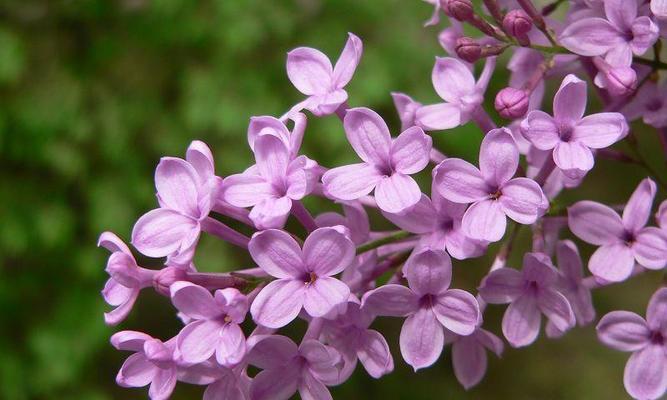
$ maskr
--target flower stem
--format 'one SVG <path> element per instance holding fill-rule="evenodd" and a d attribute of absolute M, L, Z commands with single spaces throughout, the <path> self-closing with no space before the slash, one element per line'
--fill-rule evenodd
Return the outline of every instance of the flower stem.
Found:
<path fill-rule="evenodd" d="M 210 217 L 206 217 L 200 222 L 202 230 L 208 233 L 216 236 L 227 242 L 242 248 L 247 249 L 248 243 L 250 239 L 246 236 L 238 232 L 221 222 Z"/>
<path fill-rule="evenodd" d="M 309 233 L 313 232 L 318 227 L 316 222 L 310 213 L 300 201 L 293 201 L 292 206 L 292 213 L 295 217 L 304 227 Z"/>
<path fill-rule="evenodd" d="M 382 246 L 388 244 L 400 241 L 407 238 L 411 236 L 411 233 L 406 231 L 399 231 L 397 232 L 376 240 L 368 242 L 357 247 L 356 255 L 358 255 L 377 248 Z"/>

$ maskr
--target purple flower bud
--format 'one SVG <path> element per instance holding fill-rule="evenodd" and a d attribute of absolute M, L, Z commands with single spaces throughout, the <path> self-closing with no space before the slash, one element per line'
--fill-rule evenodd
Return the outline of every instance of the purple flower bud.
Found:
<path fill-rule="evenodd" d="M 506 32 L 511 35 L 515 37 L 520 39 L 527 38 L 527 34 L 531 29 L 533 25 L 531 18 L 524 11 L 520 9 L 516 9 L 507 13 L 503 20 L 503 27 Z"/>
<path fill-rule="evenodd" d="M 187 281 L 187 276 L 186 272 L 182 269 L 177 267 L 167 267 L 157 272 L 153 280 L 153 286 L 157 292 L 165 296 L 170 296 L 170 287 L 174 282 L 179 281 Z"/>
<path fill-rule="evenodd" d="M 473 6 L 470 0 L 441 0 L 441 5 L 443 10 L 445 14 L 457 20 L 462 21 L 466 21 L 470 19 L 474 14 Z"/>
<path fill-rule="evenodd" d="M 637 83 L 637 75 L 633 68 L 628 66 L 617 66 L 609 69 L 604 75 L 605 86 L 612 95 L 625 95 L 635 90 Z"/>
<path fill-rule="evenodd" d="M 457 40 L 456 45 L 456 52 L 459 58 L 463 60 L 468 62 L 473 63 L 480 59 L 482 51 L 481 45 L 476 41 L 469 37 L 462 37 Z"/>
<path fill-rule="evenodd" d="M 503 118 L 512 119 L 523 117 L 527 113 L 529 102 L 529 98 L 528 94 L 525 90 L 508 87 L 497 93 L 494 104 L 495 108 Z"/>

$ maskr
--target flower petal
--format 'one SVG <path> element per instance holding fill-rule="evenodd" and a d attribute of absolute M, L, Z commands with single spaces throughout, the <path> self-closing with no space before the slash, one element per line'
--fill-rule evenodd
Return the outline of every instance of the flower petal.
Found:
<path fill-rule="evenodd" d="M 526 118 L 521 124 L 521 132 L 525 138 L 529 141 L 536 147 L 541 150 L 548 150 L 553 149 L 560 140 L 558 127 L 555 121 L 551 116 L 540 110 L 535 110 L 530 112 Z"/>
<path fill-rule="evenodd" d="M 502 204 L 498 201 L 494 200 L 485 200 L 474 203 L 470 206 L 463 217 L 462 224 L 462 228 L 465 234 L 472 238 L 479 240 L 484 240 L 490 242 L 494 242 L 500 240 L 503 236 L 505 232 L 507 223 Z"/>
<path fill-rule="evenodd" d="M 395 284 L 387 284 L 368 292 L 362 297 L 362 308 L 373 314 L 377 315 L 403 317 L 415 311 L 418 306 L 418 298 L 416 294 L 407 287 Z"/>
<path fill-rule="evenodd" d="M 390 176 L 382 178 L 378 183 L 375 189 L 375 199 L 379 208 L 383 211 L 391 213 L 400 213 L 408 209 L 418 203 L 422 194 L 420 188 L 412 177 L 396 172 Z"/>
<path fill-rule="evenodd" d="M 581 201 L 576 203 L 568 209 L 568 221 L 569 229 L 579 238 L 591 244 L 598 245 L 612 244 L 617 242 L 624 236 L 624 228 L 621 219 L 617 213 L 606 205 L 590 201 Z"/>
<path fill-rule="evenodd" d="M 151 400 L 165 400 L 169 399 L 177 383 L 177 373 L 175 368 L 170 368 L 168 369 L 158 369 L 151 383 L 149 390 L 149 396 Z"/>
<path fill-rule="evenodd" d="M 457 103 L 465 96 L 475 91 L 475 80 L 472 74 L 466 65 L 461 61 L 457 59 L 449 57 L 442 58 L 437 57 L 432 73 L 432 80 L 435 90 L 442 99 L 450 103 Z"/>
<path fill-rule="evenodd" d="M 180 312 L 193 319 L 211 319 L 221 315 L 221 311 L 208 290 L 198 285 L 184 281 L 177 281 L 170 286 L 171 299 L 172 303 Z"/>
<path fill-rule="evenodd" d="M 566 298 L 560 293 L 553 289 L 545 288 L 538 294 L 538 306 L 548 319 L 555 325 L 557 329 L 564 332 L 574 326 L 575 322 L 575 317 L 570 304 Z"/>
<path fill-rule="evenodd" d="M 326 193 L 337 199 L 344 200 L 355 200 L 369 194 L 380 180 L 382 176 L 374 166 L 364 163 L 360 163 L 334 168 L 326 172 L 322 178 Z"/>
<path fill-rule="evenodd" d="M 302 373 L 299 381 L 298 390 L 302 399 L 313 400 L 333 400 L 333 399 L 327 387 L 306 368 Z"/>
<path fill-rule="evenodd" d="M 374 330 L 366 330 L 361 335 L 359 339 L 359 348 L 357 351 L 357 355 L 360 361 L 370 376 L 376 379 L 393 371 L 394 365 L 392 356 L 388 345 L 384 337 L 378 332 Z"/>
<path fill-rule="evenodd" d="M 640 399 L 656 399 L 662 396 L 667 389 L 667 358 L 663 346 L 657 345 L 650 345 L 645 348 L 632 354 L 626 365 L 624 373 L 624 384 L 627 391 L 633 398 Z"/>
<path fill-rule="evenodd" d="M 436 295 L 443 292 L 448 288 L 451 281 L 452 271 L 452 265 L 449 257 L 444 251 L 439 251 L 425 250 L 412 255 L 406 262 L 403 269 L 403 273 L 407 279 L 409 286 L 417 296 Z"/>
<path fill-rule="evenodd" d="M 591 256 L 589 260 L 588 267 L 592 274 L 607 281 L 616 282 L 620 282 L 626 280 L 631 274 L 635 261 L 632 250 L 624 243 L 614 243 L 616 244 L 604 245 L 598 248 Z"/>
<path fill-rule="evenodd" d="M 203 184 L 204 182 L 215 175 L 214 166 L 214 160 L 210 149 L 204 142 L 197 140 L 193 140 L 186 151 L 186 161 L 194 167 Z"/>
<path fill-rule="evenodd" d="M 259 324 L 269 328 L 277 329 L 286 325 L 296 318 L 302 307 L 304 300 L 304 292 L 305 286 L 303 282 L 299 280 L 278 279 L 269 283 L 266 287 L 263 288 L 252 303 L 250 310 L 254 320 Z"/>
<path fill-rule="evenodd" d="M 450 289 L 438 296 L 436 302 L 432 308 L 438 320 L 444 327 L 453 332 L 460 335 L 469 335 L 474 332 L 480 317 L 480 311 L 478 302 L 473 295 L 463 290 L 457 289 Z"/>
<path fill-rule="evenodd" d="M 652 296 L 647 307 L 646 319 L 650 328 L 653 330 L 662 330 L 664 334 L 667 329 L 667 288 L 659 288 Z"/>
<path fill-rule="evenodd" d="M 515 173 L 519 163 L 519 152 L 516 144 L 510 132 L 505 128 L 490 130 L 485 136 L 481 144 L 479 158 L 480 172 L 487 183 L 492 186 L 499 186 L 510 180 Z"/>
<path fill-rule="evenodd" d="M 286 63 L 288 77 L 294 86 L 302 93 L 307 95 L 322 94 L 327 92 L 331 88 L 333 69 L 331 63 L 326 55 L 316 49 L 304 47 L 299 47 L 289 52 L 287 56 L 287 65 Z"/>
<path fill-rule="evenodd" d="M 397 172 L 408 175 L 416 173 L 422 170 L 428 165 L 430 152 L 432 145 L 432 140 L 430 136 L 426 135 L 422 129 L 418 127 L 411 127 L 404 131 L 393 141 L 391 149 L 391 161 L 394 168 Z"/>
<path fill-rule="evenodd" d="M 224 325 L 219 334 L 220 336 L 215 352 L 217 362 L 222 366 L 230 368 L 240 363 L 244 358 L 246 351 L 246 339 L 242 330 L 236 323 L 229 323 Z"/>
<path fill-rule="evenodd" d="M 434 314 L 430 309 L 422 308 L 407 318 L 402 327 L 400 335 L 400 349 L 403 356 L 404 360 L 416 370 L 430 366 L 438 359 L 442 351 L 444 344 L 444 337 L 443 328 L 437 320 Z"/>
<path fill-rule="evenodd" d="M 237 174 L 226 177 L 223 181 L 222 198 L 228 203 L 237 207 L 250 207 L 255 205 L 262 200 L 275 194 L 275 192 L 271 184 L 264 179 L 263 176 L 247 173 Z"/>
<path fill-rule="evenodd" d="M 195 241 L 198 236 L 199 230 L 199 225 L 196 221 L 177 212 L 167 209 L 155 209 L 143 215 L 136 223 L 132 232 L 132 244 L 142 253 L 150 257 L 163 257 L 188 247 Z"/>
<path fill-rule="evenodd" d="M 419 202 L 412 207 L 402 213 L 398 214 L 383 212 L 382 213 L 384 217 L 402 229 L 411 232 L 411 233 L 422 234 L 430 232 L 434 230 L 437 217 L 436 211 L 431 201 L 426 195 L 422 194 Z"/>
<path fill-rule="evenodd" d="M 578 78 L 571 73 L 564 78 L 559 89 L 555 95 L 553 105 L 554 118 L 561 124 L 567 126 L 571 126 L 581 120 L 585 111 L 587 100 L 587 86 L 586 82 Z"/>
<path fill-rule="evenodd" d="M 556 251 L 558 267 L 563 274 L 569 279 L 579 282 L 583 277 L 583 266 L 578 249 L 572 240 L 562 240 L 557 243 Z"/>
<path fill-rule="evenodd" d="M 290 160 L 290 152 L 288 147 L 279 137 L 272 135 L 261 135 L 255 140 L 254 147 L 254 151 L 258 172 L 270 183 L 276 185 L 283 182 L 286 176 L 288 167 Z"/>
<path fill-rule="evenodd" d="M 346 134 L 348 140 L 359 157 L 367 163 L 375 165 L 379 167 L 388 166 L 390 162 L 390 151 L 392 142 L 388 127 L 382 117 L 372 110 L 364 107 L 348 109 L 344 118 L 344 127 Z"/>
<path fill-rule="evenodd" d="M 434 180 L 435 188 L 444 198 L 457 203 L 470 203 L 487 198 L 491 190 L 483 178 L 481 172 L 471 164 L 464 160 L 451 158 L 445 160 L 436 167 L 434 174 Z"/>
<path fill-rule="evenodd" d="M 624 40 L 614 26 L 608 21 L 602 18 L 595 17 L 593 18 L 583 18 L 567 26 L 559 36 L 560 43 L 569 50 L 580 55 L 587 56 L 595 56 L 602 55 L 615 46 L 624 42 Z"/>
<path fill-rule="evenodd" d="M 271 229 L 254 234 L 249 243 L 248 248 L 251 256 L 257 265 L 270 275 L 279 278 L 301 278 L 306 272 L 302 259 L 302 252 L 298 243 L 289 234 L 281 230 Z"/>
<path fill-rule="evenodd" d="M 161 203 L 164 207 L 195 218 L 199 218 L 198 200 L 199 178 L 195 169 L 187 162 L 179 158 L 165 157 L 160 160 L 155 172 L 155 183 L 159 198 Z"/>
<path fill-rule="evenodd" d="M 334 228 L 319 228 L 310 234 L 305 241 L 303 247 L 303 252 L 304 262 L 308 271 L 315 272 L 319 277 L 326 276 L 331 276 L 343 271 L 346 267 L 350 265 L 355 255 L 355 246 L 348 237 Z"/>
<path fill-rule="evenodd" d="M 219 322 L 215 320 L 198 320 L 185 326 L 178 335 L 178 348 L 184 361 L 191 363 L 200 363 L 209 359 L 214 353 L 219 342 L 223 325 Z"/>
<path fill-rule="evenodd" d="M 654 227 L 649 227 L 641 230 L 636 237 L 632 246 L 632 250 L 635 258 L 640 265 L 650 269 L 663 269 L 667 264 L 667 232 Z"/>
<path fill-rule="evenodd" d="M 579 142 L 590 148 L 599 149 L 605 148 L 622 139 L 628 133 L 628 125 L 624 116 L 619 113 L 597 113 L 585 117 L 578 122 L 573 130 L 571 139 Z"/>
<path fill-rule="evenodd" d="M 363 52 L 363 44 L 360 38 L 351 33 L 348 33 L 348 39 L 340 56 L 333 69 L 333 83 L 336 88 L 342 88 L 351 80 L 358 65 Z"/>
<path fill-rule="evenodd" d="M 636 232 L 645 226 L 649 219 L 653 202 L 656 192 L 656 184 L 650 178 L 646 178 L 640 182 L 640 183 L 631 196 L 626 205 L 623 212 L 622 218 L 624 227 L 631 232 Z"/>
<path fill-rule="evenodd" d="M 261 336 L 250 336 L 248 343 L 251 347 L 248 352 L 248 363 L 264 370 L 271 369 L 280 369 L 298 355 L 298 349 L 295 343 L 288 337 L 280 335 L 265 335 Z M 256 339 L 252 345 L 251 342 L 254 339 Z"/>
<path fill-rule="evenodd" d="M 583 177 L 586 173 L 592 169 L 594 165 L 594 159 L 592 153 L 588 147 L 578 142 L 559 142 L 554 149 L 553 158 L 555 163 L 562 172 L 568 177 L 575 179 Z"/>
<path fill-rule="evenodd" d="M 256 375 L 250 387 L 250 398 L 254 400 L 288 400 L 297 390 L 302 373 L 302 369 L 295 365 L 290 365 L 283 368 L 267 369 L 262 371 Z"/>
<path fill-rule="evenodd" d="M 535 222 L 541 212 L 542 200 L 544 195 L 541 188 L 536 182 L 531 179 L 525 178 L 515 178 L 503 185 L 501 189 L 502 194 L 499 199 L 503 212 L 510 218 L 522 224 L 531 224 Z"/>
<path fill-rule="evenodd" d="M 324 276 L 326 277 L 319 277 L 312 283 L 306 286 L 303 292 L 303 306 L 307 313 L 312 317 L 323 317 L 337 306 L 347 301 L 350 294 L 350 289 L 346 284 L 335 278 Z"/>
<path fill-rule="evenodd" d="M 428 105 L 417 108 L 415 115 L 415 124 L 427 131 L 450 129 L 459 126 L 462 122 L 462 118 L 460 106 L 456 104 L 444 103 L 437 103 L 439 104 Z"/>
<path fill-rule="evenodd" d="M 510 304 L 504 314 L 502 322 L 502 330 L 505 337 L 513 347 L 523 347 L 532 344 L 536 339 L 539 334 L 540 324 L 540 312 L 535 298 L 529 295 L 523 295 Z"/>
<path fill-rule="evenodd" d="M 142 387 L 148 385 L 152 380 L 159 369 L 147 359 L 143 353 L 135 353 L 126 359 L 121 368 L 116 378 L 118 384 L 123 387 Z"/>
<path fill-rule="evenodd" d="M 610 347 L 620 351 L 636 351 L 645 347 L 649 342 L 651 332 L 650 331 L 645 320 L 637 314 L 626 311 L 614 311 L 603 316 L 596 328 L 599 340 Z"/>
<path fill-rule="evenodd" d="M 518 298 L 523 292 L 523 286 L 524 280 L 521 272 L 515 269 L 509 268 L 500 268 L 488 274 L 482 281 L 479 291 L 480 295 L 486 302 L 494 304 L 502 304 L 511 302 Z"/>
<path fill-rule="evenodd" d="M 476 341 L 472 336 L 459 338 L 452 346 L 452 360 L 454 372 L 456 378 L 466 390 L 478 384 L 485 374 L 487 367 L 487 357 L 485 348 Z"/>
<path fill-rule="evenodd" d="M 257 229 L 261 230 L 270 229 L 278 229 L 284 226 L 291 210 L 292 202 L 290 198 L 286 197 L 281 197 L 277 198 L 269 197 L 262 200 L 257 204 L 253 208 L 249 214 L 249 217 L 252 221 Z"/>

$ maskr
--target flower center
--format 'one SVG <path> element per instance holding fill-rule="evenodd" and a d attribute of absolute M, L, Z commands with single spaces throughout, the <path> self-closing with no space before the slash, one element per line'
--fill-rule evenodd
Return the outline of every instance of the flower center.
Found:
<path fill-rule="evenodd" d="M 419 301 L 419 304 L 421 308 L 432 308 L 434 302 L 434 298 L 431 294 L 427 294 L 427 295 L 422 296 Z"/>
<path fill-rule="evenodd" d="M 573 127 L 571 125 L 567 124 L 562 124 L 559 130 L 559 134 L 561 141 L 565 142 L 569 142 L 571 140 L 573 131 Z"/>
<path fill-rule="evenodd" d="M 664 338 L 661 332 L 659 331 L 654 331 L 651 333 L 650 342 L 657 345 L 663 345 L 664 343 Z"/>
<path fill-rule="evenodd" d="M 493 200 L 495 200 L 499 199 L 502 195 L 502 193 L 500 189 L 498 189 L 494 192 L 490 194 L 490 198 Z"/>
<path fill-rule="evenodd" d="M 659 99 L 653 99 L 646 104 L 646 109 L 649 111 L 653 112 L 657 111 L 661 109 L 663 105 L 663 102 Z"/>
<path fill-rule="evenodd" d="M 227 323 L 231 323 L 232 321 L 232 320 L 231 316 L 227 315 L 225 315 L 223 319 L 224 322 Z"/>
<path fill-rule="evenodd" d="M 635 234 L 629 231 L 625 231 L 623 235 L 623 240 L 626 244 L 630 245 L 633 244 L 636 239 Z"/>
<path fill-rule="evenodd" d="M 313 283 L 317 280 L 318 276 L 313 272 L 311 272 L 305 276 L 304 279 L 304 284 L 309 285 Z"/>

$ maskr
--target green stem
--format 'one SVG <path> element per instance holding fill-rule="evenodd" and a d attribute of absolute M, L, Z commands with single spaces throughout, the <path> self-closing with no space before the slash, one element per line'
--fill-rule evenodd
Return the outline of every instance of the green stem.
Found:
<path fill-rule="evenodd" d="M 400 241 L 409 237 L 412 235 L 410 232 L 404 231 L 399 231 L 395 233 L 373 241 L 368 242 L 357 247 L 356 254 L 361 254 L 371 250 L 375 249 L 384 245 Z"/>

